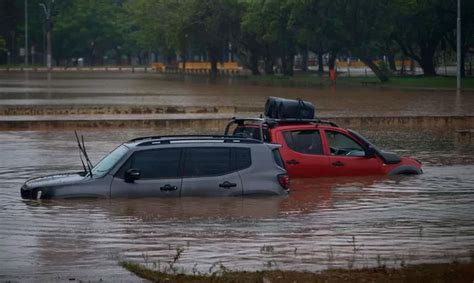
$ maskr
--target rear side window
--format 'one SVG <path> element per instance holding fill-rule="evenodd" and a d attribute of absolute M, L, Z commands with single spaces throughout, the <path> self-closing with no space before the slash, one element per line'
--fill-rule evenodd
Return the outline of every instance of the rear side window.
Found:
<path fill-rule="evenodd" d="M 231 152 L 230 148 L 186 148 L 186 154 L 184 162 L 184 176 L 187 177 L 208 176 L 223 175 L 232 171 L 231 160 Z"/>
<path fill-rule="evenodd" d="M 322 155 L 323 151 L 320 133 L 318 130 L 304 130 L 302 131 L 288 131 L 283 133 L 285 141 L 289 148 L 297 152 L 307 154 Z"/>
<path fill-rule="evenodd" d="M 141 174 L 141 179 L 152 179 L 175 178 L 179 177 L 179 166 L 181 154 L 181 149 L 160 149 L 154 150 L 139 151 L 134 153 L 121 169 L 118 176 L 123 177 L 125 171 L 131 168 L 140 170 Z"/>
<path fill-rule="evenodd" d="M 248 148 L 232 148 L 234 163 L 234 167 L 235 171 L 242 170 L 251 166 L 251 158 L 250 149 Z"/>
<path fill-rule="evenodd" d="M 272 150 L 272 151 L 275 162 L 279 167 L 284 168 L 285 168 L 285 166 L 279 151 L 278 149 L 276 149 Z"/>
<path fill-rule="evenodd" d="M 213 176 L 224 175 L 250 167 L 252 163 L 251 158 L 251 153 L 249 148 L 187 148 L 184 163 L 184 169 L 183 176 L 186 177 Z"/>

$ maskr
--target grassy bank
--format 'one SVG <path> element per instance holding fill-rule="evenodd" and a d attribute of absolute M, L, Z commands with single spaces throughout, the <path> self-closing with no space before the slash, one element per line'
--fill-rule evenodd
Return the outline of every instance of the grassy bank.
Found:
<path fill-rule="evenodd" d="M 311 272 L 281 271 L 276 270 L 272 271 L 243 272 L 238 272 L 226 271 L 209 275 L 197 275 L 169 274 L 152 270 L 138 264 L 127 262 L 120 262 L 121 266 L 140 277 L 155 282 L 265 282 L 414 282 L 468 282 L 470 283 L 474 281 L 474 262 L 462 263 L 428 264 L 412 265 L 396 269 L 383 267 L 376 268 L 354 269 L 332 269 L 316 273 Z"/>
<path fill-rule="evenodd" d="M 456 89 L 456 77 L 437 76 L 435 77 L 415 76 L 392 76 L 389 81 L 383 83 L 373 76 L 365 76 L 343 77 L 341 76 L 337 78 L 336 84 L 346 86 L 362 86 L 383 87 L 409 89 L 411 88 L 428 89 Z M 326 86 L 333 84 L 329 79 L 327 74 L 320 76 L 317 74 L 308 74 L 296 74 L 292 77 L 277 75 L 246 76 L 238 79 L 245 81 L 258 84 L 272 85 L 303 86 L 311 87 Z M 474 90 L 474 77 L 463 78 L 463 89 Z"/>

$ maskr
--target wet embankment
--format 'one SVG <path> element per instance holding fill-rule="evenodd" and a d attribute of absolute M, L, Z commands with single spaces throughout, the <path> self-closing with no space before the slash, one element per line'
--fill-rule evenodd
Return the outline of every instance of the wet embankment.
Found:
<path fill-rule="evenodd" d="M 37 130 L 72 129 L 123 128 L 164 129 L 174 133 L 195 129 L 201 132 L 216 133 L 221 132 L 232 117 L 259 117 L 255 112 L 236 112 L 225 109 L 212 109 L 200 111 L 189 111 L 185 108 L 182 113 L 144 114 L 108 114 L 92 115 L 82 114 L 70 115 L 66 114 L 56 115 L 0 115 L 0 131 Z M 474 124 L 474 116 L 408 116 L 368 117 L 361 116 L 357 117 L 320 117 L 326 120 L 329 120 L 345 128 L 378 128 L 383 129 L 389 127 L 412 129 L 440 129 L 450 132 L 472 128 Z"/>

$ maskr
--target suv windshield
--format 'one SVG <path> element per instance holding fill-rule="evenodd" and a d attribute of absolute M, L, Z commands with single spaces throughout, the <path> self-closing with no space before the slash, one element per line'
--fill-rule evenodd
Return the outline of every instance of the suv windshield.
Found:
<path fill-rule="evenodd" d="M 101 160 L 92 170 L 92 175 L 95 177 L 101 177 L 108 173 L 115 165 L 128 151 L 128 147 L 124 146 L 126 145 L 121 145 L 114 150 L 108 155 Z"/>

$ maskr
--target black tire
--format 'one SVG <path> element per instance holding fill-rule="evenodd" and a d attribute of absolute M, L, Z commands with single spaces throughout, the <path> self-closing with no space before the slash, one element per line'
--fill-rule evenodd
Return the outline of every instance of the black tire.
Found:
<path fill-rule="evenodd" d="M 423 173 L 424 172 L 420 169 L 416 167 L 412 166 L 400 166 L 389 172 L 390 177 L 391 176 L 398 175 L 419 175 Z"/>

